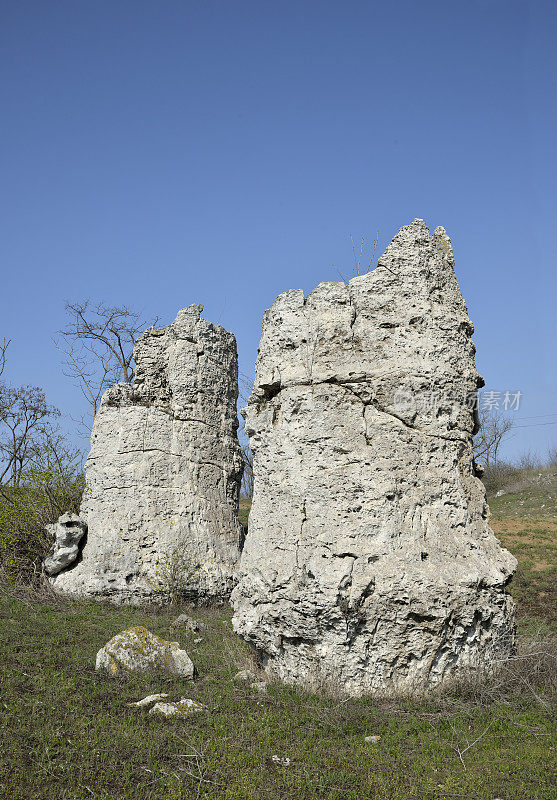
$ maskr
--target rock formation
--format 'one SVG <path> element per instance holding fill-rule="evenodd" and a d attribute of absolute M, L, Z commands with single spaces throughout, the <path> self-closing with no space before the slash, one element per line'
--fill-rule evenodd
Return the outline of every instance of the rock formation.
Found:
<path fill-rule="evenodd" d="M 87 487 L 80 512 L 88 524 L 88 535 L 80 563 L 53 578 L 52 584 L 63 592 L 132 602 L 190 593 L 212 596 L 227 596 L 232 588 L 233 572 L 239 557 L 242 531 L 237 515 L 242 461 L 237 436 L 237 360 L 235 336 L 199 317 L 203 306 L 195 305 L 179 312 L 174 323 L 163 329 L 149 329 L 139 338 L 134 349 L 135 377 L 133 385 L 117 384 L 106 391 L 94 422 L 90 453 L 85 467 Z"/>
<path fill-rule="evenodd" d="M 514 639 L 513 601 L 504 589 L 516 569 L 516 560 L 500 546 L 489 525 L 484 486 L 475 474 L 471 439 L 478 419 L 472 405 L 483 382 L 475 367 L 472 327 L 455 275 L 451 242 L 442 227 L 431 235 L 421 219 L 400 230 L 373 271 L 344 283 L 322 283 L 305 298 L 301 289 L 282 293 L 264 315 L 254 390 L 244 413 L 254 457 L 255 490 L 238 583 L 232 594 L 234 629 L 255 647 L 267 672 L 282 679 L 311 687 L 330 686 L 351 694 L 418 691 L 511 652 Z"/>
<path fill-rule="evenodd" d="M 80 542 L 87 530 L 87 525 L 78 515 L 67 513 L 59 517 L 57 522 L 45 526 L 46 531 L 54 538 L 53 550 L 44 561 L 45 572 L 50 576 L 54 576 L 72 564 L 78 558 Z"/>

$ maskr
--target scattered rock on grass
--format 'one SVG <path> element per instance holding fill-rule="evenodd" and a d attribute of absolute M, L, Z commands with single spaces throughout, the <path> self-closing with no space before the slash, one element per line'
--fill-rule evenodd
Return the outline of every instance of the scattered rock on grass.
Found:
<path fill-rule="evenodd" d="M 172 716 L 188 716 L 204 709 L 203 704 L 188 698 L 182 698 L 181 700 L 175 703 L 157 702 L 149 712 L 149 714 L 162 714 L 167 717 Z"/>
<path fill-rule="evenodd" d="M 178 616 L 172 623 L 171 627 L 182 627 L 192 632 L 197 632 L 203 629 L 203 630 L 207 628 L 205 624 L 197 621 L 185 613 Z"/>
<path fill-rule="evenodd" d="M 155 672 L 180 676 L 190 679 L 194 677 L 195 668 L 186 651 L 181 649 L 178 642 L 170 642 L 160 638 L 141 626 L 137 626 L 114 636 L 97 654 L 96 661 L 96 670 L 104 670 L 113 675 L 131 672 Z"/>
<path fill-rule="evenodd" d="M 168 697 L 168 694 L 164 693 L 150 695 L 146 697 L 139 701 L 127 704 L 131 707 L 146 708 L 163 699 Z"/>
<path fill-rule="evenodd" d="M 240 682 L 248 682 L 248 681 L 252 682 L 257 681 L 257 675 L 250 670 L 246 669 L 240 671 L 234 676 L 234 680 Z"/>
<path fill-rule="evenodd" d="M 381 736 L 379 735 L 370 735 L 364 737 L 364 741 L 367 743 L 377 743 L 381 740 Z"/>
<path fill-rule="evenodd" d="M 273 755 L 271 759 L 274 764 L 282 766 L 290 766 L 291 760 L 287 757 L 281 757 L 277 755 Z"/>

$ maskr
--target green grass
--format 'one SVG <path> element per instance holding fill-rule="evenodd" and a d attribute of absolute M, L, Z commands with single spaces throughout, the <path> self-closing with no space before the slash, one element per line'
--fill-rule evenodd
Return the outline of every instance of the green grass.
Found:
<path fill-rule="evenodd" d="M 229 611 L 205 610 L 194 613 L 209 626 L 198 646 L 190 633 L 177 636 L 193 658 L 199 673 L 195 682 L 138 675 L 121 680 L 94 673 L 95 652 L 115 633 L 138 623 L 166 638 L 176 638 L 169 626 L 177 611 L 159 613 L 80 602 L 46 602 L 4 593 L 0 602 L 2 644 L 0 729 L 2 734 L 0 797 L 13 799 L 142 798 L 334 798 L 340 800 L 372 798 L 554 798 L 549 760 L 557 745 L 550 709 L 525 689 L 493 700 L 455 693 L 424 702 L 357 700 L 339 702 L 273 683 L 265 696 L 231 680 L 238 669 L 251 665 L 249 649 L 232 633 Z M 157 719 L 126 704 L 160 691 L 201 701 L 208 710 L 187 719 Z M 292 760 L 289 766 L 274 766 L 272 755 Z M 364 737 L 375 733 L 382 737 L 378 744 L 365 744 Z M 463 755 L 466 770 L 457 753 L 479 738 Z"/>
<path fill-rule="evenodd" d="M 557 487 L 552 493 L 542 488 L 533 487 L 516 493 L 504 495 L 500 497 L 489 497 L 489 503 L 490 509 L 494 515 L 525 517 L 533 516 L 546 518 L 551 518 L 557 516 Z"/>
<path fill-rule="evenodd" d="M 518 617 L 525 623 L 529 620 L 531 626 L 547 626 L 557 634 L 557 479 L 553 479 L 547 486 L 527 485 L 519 491 L 488 499 L 493 516 L 490 524 L 503 545 L 514 554 L 520 564 L 510 589 L 518 604 Z"/>
<path fill-rule="evenodd" d="M 241 498 L 239 502 L 239 512 L 238 516 L 240 521 L 243 525 L 247 525 L 249 516 L 249 511 L 251 507 L 251 500 L 245 498 Z"/>
<path fill-rule="evenodd" d="M 2 644 L 0 671 L 1 732 L 0 797 L 12 800 L 177 800 L 181 798 L 246 799 L 415 800 L 549 800 L 555 798 L 557 733 L 553 716 L 555 695 L 548 680 L 528 660 L 498 683 L 466 687 L 420 701 L 363 699 L 343 701 L 314 695 L 278 684 L 270 684 L 266 696 L 232 680 L 237 670 L 254 667 L 249 649 L 232 631 L 229 609 L 169 609 L 162 611 L 116 607 L 88 602 L 64 601 L 5 589 L 0 592 L 0 633 Z M 505 516 L 498 507 L 492 523 L 499 537 L 518 557 L 521 572 L 513 590 L 519 606 L 523 643 L 534 626 L 548 631 L 549 607 L 556 599 L 554 592 L 556 518 L 527 515 L 511 507 Z M 95 653 L 113 634 L 138 624 L 165 638 L 176 639 L 187 649 L 199 672 L 194 682 L 145 675 L 116 679 L 94 673 Z M 151 693 L 168 692 L 173 700 L 188 696 L 204 704 L 206 711 L 185 719 L 159 719 L 126 705 Z M 209 626 L 199 634 L 172 631 L 170 622 L 184 610 Z M 381 735 L 379 743 L 365 743 L 365 735 Z M 290 759 L 290 765 L 274 764 L 272 756 Z M 246 520 L 250 505 L 244 502 L 242 511 Z"/>

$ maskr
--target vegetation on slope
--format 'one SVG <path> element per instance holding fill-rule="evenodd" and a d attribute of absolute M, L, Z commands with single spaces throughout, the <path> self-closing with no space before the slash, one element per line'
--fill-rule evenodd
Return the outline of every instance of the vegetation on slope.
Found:
<path fill-rule="evenodd" d="M 555 620 L 555 549 L 557 517 L 553 485 L 546 484 L 492 500 L 493 526 L 501 540 L 519 559 L 519 573 L 512 589 L 519 608 L 520 653 L 495 679 L 471 682 L 424 700 L 343 700 L 318 696 L 273 683 L 265 695 L 232 678 L 239 669 L 255 668 L 249 648 L 232 632 L 229 609 L 186 609 L 208 627 L 199 634 L 173 630 L 170 623 L 182 609 L 135 609 L 58 599 L 52 596 L 4 587 L 0 595 L 0 633 L 3 645 L 0 679 L 2 701 L 0 797 L 12 800 L 85 800 L 177 800 L 181 798 L 233 799 L 296 798 L 420 800 L 486 800 L 520 798 L 547 800 L 555 797 L 555 755 L 557 743 L 554 715 L 557 691 L 557 649 L 551 635 Z M 115 633 L 138 624 L 165 638 L 178 639 L 191 655 L 199 674 L 194 682 L 149 676 L 114 679 L 94 673 L 95 653 Z M 126 704 L 158 691 L 199 700 L 207 710 L 184 720 L 153 717 Z M 380 736 L 377 742 L 365 742 L 365 736 Z M 247 518 L 249 503 L 242 503 Z"/>

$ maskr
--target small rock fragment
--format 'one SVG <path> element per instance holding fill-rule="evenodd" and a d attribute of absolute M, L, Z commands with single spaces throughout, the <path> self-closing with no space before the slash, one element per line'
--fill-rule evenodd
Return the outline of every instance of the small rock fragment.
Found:
<path fill-rule="evenodd" d="M 202 642 L 203 640 L 203 638 L 202 637 L 198 637 L 193 640 L 194 644 L 198 644 Z"/>
<path fill-rule="evenodd" d="M 156 694 L 150 695 L 137 702 L 128 703 L 128 706 L 133 707 L 144 708 L 148 707 L 161 700 L 168 697 L 169 694 L 163 693 Z"/>
<path fill-rule="evenodd" d="M 183 698 L 176 703 L 157 702 L 149 712 L 149 714 L 153 714 L 160 713 L 167 717 L 172 716 L 188 716 L 204 709 L 202 704 L 191 699 Z"/>
<path fill-rule="evenodd" d="M 195 619 L 186 614 L 181 614 L 172 622 L 171 627 L 183 627 L 192 632 L 197 632 L 203 629 L 206 629 L 207 627 L 204 623 L 196 621 Z"/>
<path fill-rule="evenodd" d="M 252 682 L 257 681 L 258 676 L 255 673 L 248 669 L 246 669 L 238 672 L 234 677 L 234 681 L 244 682 L 248 682 L 248 681 Z"/>
<path fill-rule="evenodd" d="M 272 758 L 272 762 L 275 764 L 283 766 L 290 766 L 291 760 L 287 757 L 281 757 L 277 755 L 273 755 Z"/>
<path fill-rule="evenodd" d="M 265 682 L 261 681 L 251 682 L 250 687 L 251 689 L 260 693 L 267 693 L 267 685 Z"/>
<path fill-rule="evenodd" d="M 364 741 L 367 743 L 377 743 L 381 740 L 381 736 L 379 735 L 370 735 L 364 737 Z"/>

